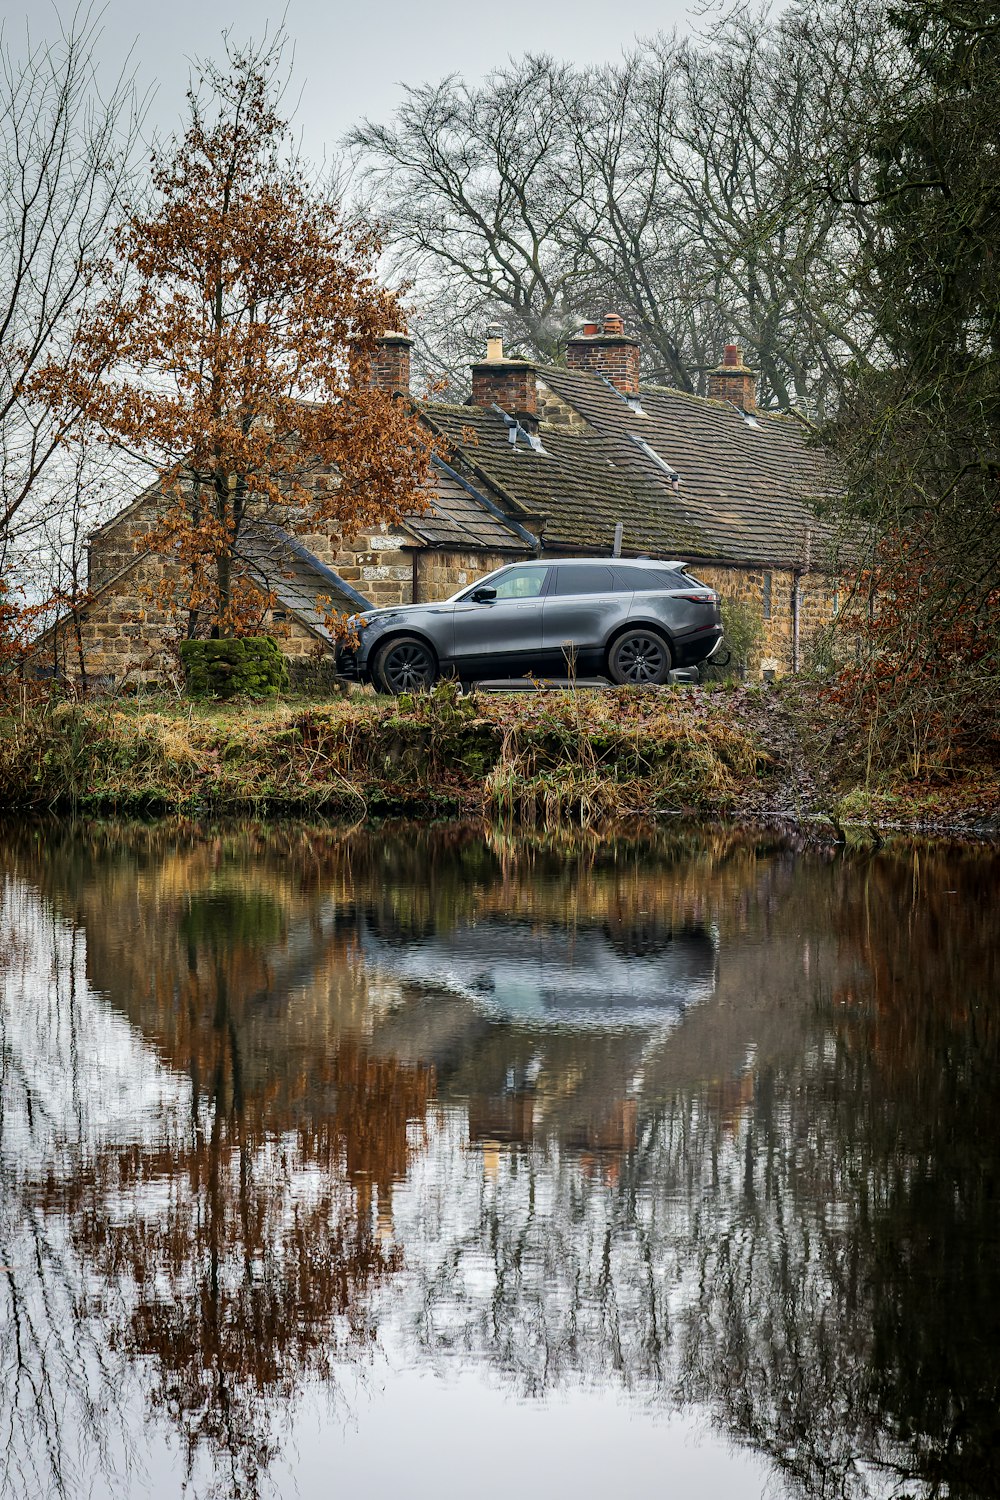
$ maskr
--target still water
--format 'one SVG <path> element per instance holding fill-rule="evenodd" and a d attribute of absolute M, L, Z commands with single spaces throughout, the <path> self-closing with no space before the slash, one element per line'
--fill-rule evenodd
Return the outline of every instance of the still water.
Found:
<path fill-rule="evenodd" d="M 0 1497 L 220 1496 L 605 1497 L 982 1497 L 1000 1496 L 1000 991 L 996 912 L 1000 856 L 994 849 L 904 844 L 871 853 L 816 851 L 782 839 L 696 829 L 602 842 L 516 842 L 466 827 L 356 831 L 183 825 L 5 829 L 0 834 Z"/>

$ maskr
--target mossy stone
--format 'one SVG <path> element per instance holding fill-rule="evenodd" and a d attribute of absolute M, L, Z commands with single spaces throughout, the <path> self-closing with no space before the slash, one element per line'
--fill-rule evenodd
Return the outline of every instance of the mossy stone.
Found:
<path fill-rule="evenodd" d="M 289 681 L 287 664 L 275 640 L 267 636 L 211 640 L 191 640 L 180 643 L 180 654 L 184 668 L 187 692 L 192 698 L 245 696 L 252 698 L 271 697 L 286 689 Z"/>

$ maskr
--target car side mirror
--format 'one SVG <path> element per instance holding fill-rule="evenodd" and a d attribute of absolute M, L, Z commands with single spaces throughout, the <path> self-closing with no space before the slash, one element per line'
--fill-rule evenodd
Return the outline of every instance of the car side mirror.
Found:
<path fill-rule="evenodd" d="M 472 600 L 476 602 L 488 602 L 496 599 L 496 588 L 489 586 L 482 586 L 475 589 L 471 595 Z"/>

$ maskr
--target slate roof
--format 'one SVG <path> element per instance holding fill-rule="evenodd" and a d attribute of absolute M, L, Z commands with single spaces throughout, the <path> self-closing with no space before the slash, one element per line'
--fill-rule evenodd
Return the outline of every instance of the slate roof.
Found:
<path fill-rule="evenodd" d="M 497 411 L 429 402 L 421 408 L 432 427 L 449 441 L 451 460 L 517 521 L 543 534 L 545 550 L 610 551 L 617 521 L 623 522 L 623 551 L 770 567 L 821 566 L 830 559 L 834 536 L 817 518 L 814 505 L 828 496 L 835 485 L 827 457 L 809 442 L 805 428 L 793 417 L 754 412 L 751 426 L 731 404 L 657 387 L 642 387 L 638 413 L 598 375 L 546 365 L 537 371 L 545 383 L 588 423 L 588 430 L 544 424 L 539 431 L 543 452 L 534 451 L 521 437 L 511 445 L 507 426 Z M 430 544 L 447 544 L 446 532 L 423 535 L 418 518 L 413 528 Z M 670 469 L 680 476 L 679 487 L 671 484 Z M 448 490 L 443 476 L 438 476 L 442 496 Z"/>
<path fill-rule="evenodd" d="M 329 597 L 332 608 L 351 615 L 371 606 L 371 602 L 305 548 L 302 544 L 273 524 L 257 523 L 243 527 L 240 544 L 241 558 L 264 587 L 274 595 L 277 606 L 295 615 L 302 624 L 320 639 L 330 645 L 333 639 L 316 604 L 318 595 Z"/>
<path fill-rule="evenodd" d="M 450 442 L 455 466 L 471 474 L 516 519 L 536 533 L 544 520 L 544 546 L 549 552 L 559 547 L 610 554 L 617 521 L 624 523 L 623 551 L 646 551 L 660 556 L 707 555 L 708 541 L 700 526 L 654 476 L 624 454 L 619 436 L 545 425 L 539 431 L 543 452 L 534 451 L 520 436 L 514 445 L 502 417 L 490 409 L 433 402 L 420 408 L 432 427 Z"/>
<path fill-rule="evenodd" d="M 435 470 L 434 483 L 428 510 L 406 517 L 406 528 L 428 546 L 474 550 L 524 550 L 524 542 L 512 529 L 490 513 L 459 481 L 446 473 Z"/>
<path fill-rule="evenodd" d="M 810 532 L 809 561 L 820 566 L 833 537 L 819 521 L 810 503 L 828 496 L 835 485 L 828 457 L 807 442 L 807 431 L 795 417 L 752 413 L 756 426 L 750 427 L 730 403 L 696 397 L 671 389 L 645 386 L 640 391 L 641 416 L 596 374 L 545 366 L 538 371 L 545 383 L 594 427 L 623 476 L 641 476 L 660 490 L 664 512 L 681 517 L 694 533 L 691 543 L 677 545 L 687 557 L 791 568 L 806 562 L 806 535 Z M 682 479 L 676 495 L 666 474 L 629 436 L 640 436 Z M 605 530 L 611 510 L 605 507 Z M 656 542 L 648 550 L 661 550 Z"/>

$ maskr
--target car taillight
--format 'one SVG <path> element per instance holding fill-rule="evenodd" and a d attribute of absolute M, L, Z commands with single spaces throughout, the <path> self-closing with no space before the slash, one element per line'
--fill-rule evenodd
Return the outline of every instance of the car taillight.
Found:
<path fill-rule="evenodd" d="M 700 592 L 683 594 L 680 597 L 690 602 L 718 604 L 719 600 L 717 594 L 710 592 Z"/>

